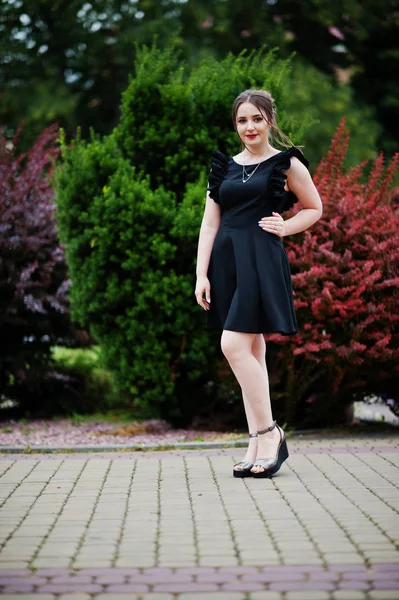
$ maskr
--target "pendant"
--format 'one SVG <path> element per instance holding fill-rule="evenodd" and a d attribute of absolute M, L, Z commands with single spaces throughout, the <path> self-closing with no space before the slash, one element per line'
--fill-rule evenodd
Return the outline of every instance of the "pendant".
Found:
<path fill-rule="evenodd" d="M 245 183 L 249 180 L 256 171 L 261 163 L 258 163 L 253 171 L 249 174 L 247 173 L 244 165 L 243 164 L 242 182 Z M 246 175 L 246 180 L 245 178 Z"/>

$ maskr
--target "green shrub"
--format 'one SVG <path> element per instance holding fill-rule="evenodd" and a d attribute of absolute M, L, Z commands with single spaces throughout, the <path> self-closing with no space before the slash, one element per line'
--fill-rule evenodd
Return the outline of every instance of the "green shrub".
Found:
<path fill-rule="evenodd" d="M 91 143 L 74 142 L 70 148 L 63 147 L 64 166 L 57 174 L 57 199 L 60 236 L 66 244 L 66 254 L 72 281 L 70 292 L 73 318 L 89 326 L 92 336 L 101 343 L 105 364 L 114 374 L 116 385 L 121 393 L 128 393 L 134 407 L 145 409 L 151 408 L 160 415 L 178 419 L 187 412 L 179 406 L 177 388 L 187 397 L 189 387 L 208 373 L 210 356 L 205 354 L 207 339 L 200 320 L 201 315 L 193 301 L 194 239 L 198 234 L 205 182 L 188 190 L 187 199 L 177 206 L 173 195 L 162 188 L 152 191 L 147 180 L 137 179 L 134 168 L 118 153 L 113 137 L 102 140 L 93 138 Z"/>
<path fill-rule="evenodd" d="M 304 136 L 305 153 L 310 162 L 313 173 L 319 161 L 327 154 L 333 136 L 344 115 L 348 127 L 351 131 L 351 144 L 344 162 L 348 166 L 354 166 L 371 157 L 376 158 L 376 142 L 380 129 L 369 106 L 356 103 L 353 98 L 353 92 L 350 86 L 339 83 L 309 64 L 294 60 L 289 85 L 290 92 L 284 101 L 285 109 L 299 120 L 312 118 L 315 122 L 313 126 L 308 128 Z"/>
<path fill-rule="evenodd" d="M 124 155 L 145 175 L 149 175 L 152 189 L 162 185 L 178 194 L 180 201 L 188 182 L 194 182 L 208 170 L 211 149 L 218 147 L 236 153 L 240 146 L 231 122 L 230 109 L 235 97 L 244 89 L 255 87 L 271 90 L 279 108 L 279 123 L 281 128 L 292 137 L 294 142 L 299 142 L 311 119 L 301 117 L 301 124 L 285 109 L 285 101 L 289 93 L 290 61 L 278 59 L 274 51 L 267 52 L 260 51 L 238 56 L 228 55 L 222 62 L 209 57 L 203 59 L 198 66 L 190 67 L 180 60 L 173 47 L 166 51 L 145 47 L 138 51 L 134 77 L 122 97 L 121 120 L 115 131 L 115 137 Z"/>

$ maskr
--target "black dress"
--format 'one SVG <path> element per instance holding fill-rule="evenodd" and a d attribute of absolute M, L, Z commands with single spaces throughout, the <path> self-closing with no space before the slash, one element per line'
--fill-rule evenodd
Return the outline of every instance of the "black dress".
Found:
<path fill-rule="evenodd" d="M 258 222 L 262 217 L 271 216 L 273 211 L 281 213 L 291 208 L 298 199 L 291 191 L 285 192 L 284 187 L 292 156 L 296 156 L 307 168 L 309 163 L 298 148 L 293 147 L 262 161 L 254 172 L 255 165 L 245 167 L 248 173 L 255 172 L 245 184 L 242 180 L 243 168 L 234 159 L 218 151 L 213 150 L 208 189 L 212 199 L 221 206 L 221 223 L 214 241 L 208 271 L 211 288 L 211 306 L 206 315 L 207 327 L 247 333 L 280 333 L 284 335 L 292 335 L 298 331 L 293 301 L 291 274 L 286 252 L 281 238 L 260 228 Z"/>

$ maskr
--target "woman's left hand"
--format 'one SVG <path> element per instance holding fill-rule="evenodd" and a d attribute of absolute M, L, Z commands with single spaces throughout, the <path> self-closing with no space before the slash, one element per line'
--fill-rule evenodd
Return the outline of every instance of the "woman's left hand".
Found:
<path fill-rule="evenodd" d="M 272 216 L 263 218 L 258 222 L 260 227 L 264 230 L 274 234 L 282 238 L 285 236 L 285 222 L 280 213 L 272 212 Z"/>

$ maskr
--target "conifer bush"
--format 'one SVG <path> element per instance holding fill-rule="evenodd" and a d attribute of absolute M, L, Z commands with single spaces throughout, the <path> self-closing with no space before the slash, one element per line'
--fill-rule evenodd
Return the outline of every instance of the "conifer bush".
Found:
<path fill-rule="evenodd" d="M 177 207 L 174 194 L 161 187 L 151 191 L 148 179 L 139 178 L 135 169 L 121 154 L 113 137 L 102 139 L 94 137 L 90 143 L 75 142 L 69 147 L 62 143 L 63 165 L 57 176 L 57 190 L 58 218 L 61 238 L 66 244 L 66 253 L 72 283 L 70 291 L 73 318 L 82 324 L 89 326 L 92 336 L 101 343 L 103 357 L 108 368 L 112 370 L 120 392 L 127 394 L 135 407 L 155 416 L 164 415 L 179 422 L 191 409 L 179 405 L 177 390 L 183 388 L 186 398 L 190 387 L 201 380 L 209 359 L 205 354 L 206 334 L 197 331 L 199 316 L 193 301 L 192 274 L 194 259 L 192 252 L 193 238 L 199 227 L 200 211 L 195 209 L 195 203 L 203 202 L 204 180 L 200 191 L 189 189 L 188 200 L 181 202 L 181 212 Z"/>
<path fill-rule="evenodd" d="M 174 46 L 163 52 L 156 47 L 138 49 L 134 75 L 122 97 L 120 122 L 115 131 L 115 137 L 124 155 L 145 175 L 149 175 L 152 189 L 160 185 L 177 193 L 177 200 L 181 201 L 187 183 L 197 181 L 208 169 L 211 150 L 216 147 L 236 153 L 239 146 L 231 121 L 231 106 L 235 97 L 243 90 L 252 87 L 270 89 L 276 100 L 280 127 L 296 142 L 300 141 L 311 120 L 301 117 L 301 123 L 284 110 L 284 100 L 290 94 L 290 61 L 278 59 L 274 51 L 260 51 L 238 56 L 228 55 L 222 62 L 210 57 L 202 59 L 198 66 L 189 66 L 182 61 Z"/>

